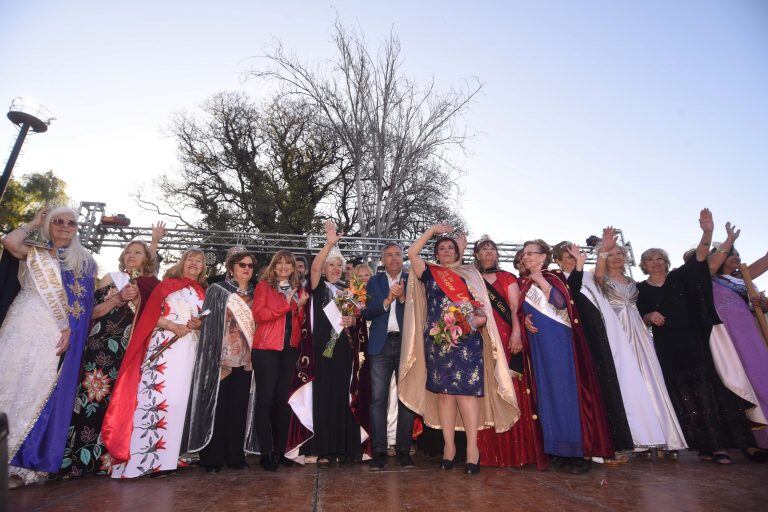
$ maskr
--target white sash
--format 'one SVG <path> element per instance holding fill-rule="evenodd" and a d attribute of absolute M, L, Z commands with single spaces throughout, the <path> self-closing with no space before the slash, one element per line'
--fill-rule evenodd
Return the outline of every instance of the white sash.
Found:
<path fill-rule="evenodd" d="M 241 299 L 237 293 L 231 293 L 227 301 L 226 307 L 232 314 L 241 330 L 245 335 L 247 340 L 252 340 L 255 333 L 255 329 L 256 327 L 251 310 L 242 298 Z"/>
<path fill-rule="evenodd" d="M 30 246 L 27 259 L 27 263 L 32 279 L 39 294 L 55 321 L 60 332 L 69 328 L 69 308 L 67 296 L 63 286 L 59 262 L 53 258 L 47 250 L 40 251 L 36 246 Z"/>
<path fill-rule="evenodd" d="M 558 309 L 551 304 L 541 289 L 534 285 L 531 285 L 525 296 L 525 301 L 541 313 L 551 319 L 571 328 L 571 324 L 567 308 Z M 554 286 L 551 293 L 554 293 Z"/>

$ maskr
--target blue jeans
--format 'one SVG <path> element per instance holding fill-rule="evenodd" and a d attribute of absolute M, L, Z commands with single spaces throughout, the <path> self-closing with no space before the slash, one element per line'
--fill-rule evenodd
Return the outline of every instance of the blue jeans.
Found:
<path fill-rule="evenodd" d="M 374 453 L 384 453 L 387 449 L 387 418 L 390 384 L 393 373 L 398 376 L 399 364 L 400 360 L 401 334 L 390 334 L 380 354 L 368 356 L 370 366 L 371 396 L 370 415 L 372 435 L 372 447 Z M 396 450 L 405 451 L 409 450 L 412 443 L 412 434 L 415 414 L 400 402 L 398 402 L 398 410 L 396 440 Z"/>

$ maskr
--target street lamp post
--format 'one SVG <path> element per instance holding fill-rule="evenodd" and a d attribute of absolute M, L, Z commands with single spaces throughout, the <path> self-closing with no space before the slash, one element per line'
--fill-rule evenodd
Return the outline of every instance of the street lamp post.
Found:
<path fill-rule="evenodd" d="M 13 169 L 20 152 L 25 139 L 30 129 L 35 133 L 42 133 L 48 130 L 48 126 L 53 119 L 48 110 L 42 106 L 21 98 L 16 98 L 12 102 L 7 115 L 8 119 L 19 127 L 19 133 L 10 155 L 6 163 L 0 182 L 0 201 L 7 187 Z"/>

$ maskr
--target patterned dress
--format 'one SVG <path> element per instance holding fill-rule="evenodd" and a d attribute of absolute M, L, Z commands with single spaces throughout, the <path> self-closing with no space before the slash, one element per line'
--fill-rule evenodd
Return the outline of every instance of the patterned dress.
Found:
<path fill-rule="evenodd" d="M 130 445 L 130 459 L 126 463 L 113 466 L 111 478 L 128 478 L 137 477 L 160 471 L 173 470 L 177 467 L 190 391 L 190 387 L 198 342 L 198 331 L 192 331 L 178 340 L 149 365 L 148 360 L 164 343 L 174 337 L 172 331 L 155 328 L 142 364 L 142 374 L 137 397 L 138 401 L 133 418 L 133 427 Z M 161 317 L 176 323 L 185 324 L 192 316 L 200 311 L 203 301 L 196 291 L 189 286 L 167 296 L 163 304 Z"/>
<path fill-rule="evenodd" d="M 86 473 L 108 474 L 111 468 L 110 458 L 101 441 L 101 426 L 115 380 L 130 337 L 130 330 L 134 316 L 133 311 L 126 303 L 113 309 L 93 322 L 86 342 L 81 373 L 81 380 L 77 391 L 72 422 L 68 432 L 61 473 L 64 476 L 81 476 Z M 95 291 L 95 305 L 103 303 L 119 292 L 113 282 Z"/>
<path fill-rule="evenodd" d="M 483 343 L 480 331 L 475 331 L 460 341 L 458 347 L 446 347 L 435 343 L 429 333 L 432 325 L 440 318 L 443 308 L 452 303 L 439 286 L 427 266 L 420 279 L 425 284 L 427 304 L 427 320 L 424 333 L 425 355 L 427 374 L 426 389 L 434 393 L 473 396 L 482 397 L 484 388 L 483 355 Z"/>

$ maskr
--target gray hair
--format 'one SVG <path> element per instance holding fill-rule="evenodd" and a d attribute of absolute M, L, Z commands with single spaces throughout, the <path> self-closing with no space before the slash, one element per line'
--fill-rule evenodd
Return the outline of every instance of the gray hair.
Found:
<path fill-rule="evenodd" d="M 76 230 L 69 245 L 63 251 L 63 269 L 88 274 L 95 274 L 97 270 L 97 264 L 91 255 L 81 244 Z M 63 213 L 71 214 L 76 221 L 77 219 L 77 214 L 72 208 L 65 206 L 60 206 L 54 208 L 47 213 L 43 224 L 40 230 L 42 237 L 48 242 L 52 241 L 51 237 L 50 228 L 51 220 Z"/>
<path fill-rule="evenodd" d="M 382 247 L 381 252 L 381 257 L 383 261 L 384 254 L 386 250 L 392 247 L 396 247 L 401 251 L 399 252 L 403 253 L 403 249 L 401 245 L 399 243 L 393 242 L 388 242 Z"/>
<path fill-rule="evenodd" d="M 668 253 L 664 249 L 658 248 L 649 248 L 641 254 L 639 266 L 642 272 L 647 275 L 649 274 L 646 267 L 645 263 L 652 255 L 657 254 L 661 255 L 665 262 L 666 266 L 666 271 L 670 271 L 671 263 Z"/>

